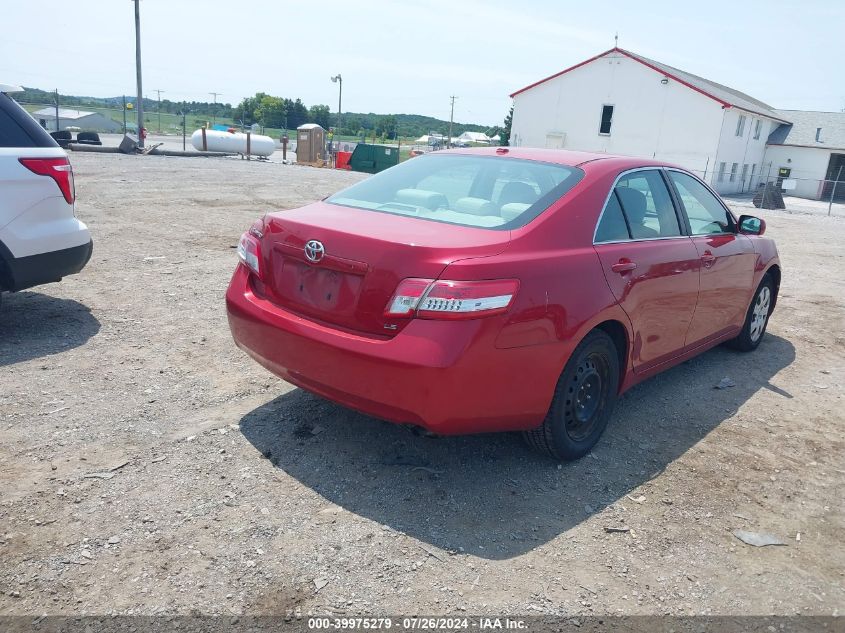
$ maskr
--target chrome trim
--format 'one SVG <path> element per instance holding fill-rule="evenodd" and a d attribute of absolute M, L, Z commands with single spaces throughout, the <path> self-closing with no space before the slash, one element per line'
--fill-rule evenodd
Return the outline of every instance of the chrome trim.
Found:
<path fill-rule="evenodd" d="M 593 242 L 593 246 L 600 246 L 608 244 L 615 244 L 645 242 L 669 240 L 688 239 L 692 237 L 688 235 L 680 235 L 678 236 L 673 236 L 649 238 L 642 238 L 597 242 Z"/>

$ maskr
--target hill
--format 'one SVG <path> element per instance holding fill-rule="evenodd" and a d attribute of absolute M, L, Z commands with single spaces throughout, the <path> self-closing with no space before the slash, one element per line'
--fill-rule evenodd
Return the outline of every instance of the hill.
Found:
<path fill-rule="evenodd" d="M 325 127 L 335 126 L 337 117 L 326 105 L 305 106 L 300 99 L 286 99 L 258 93 L 253 97 L 245 99 L 236 106 L 226 103 L 200 102 L 180 102 L 167 99 L 157 100 L 145 98 L 143 103 L 148 130 L 158 130 L 160 112 L 161 131 L 181 131 L 181 113 L 183 108 L 187 109 L 186 126 L 190 131 L 210 121 L 238 127 L 258 122 L 268 135 L 279 135 L 284 128 L 293 129 L 306 122 L 316 122 Z M 398 136 L 408 140 L 433 132 L 447 135 L 450 122 L 425 115 L 400 113 L 388 114 L 342 112 L 341 135 L 348 137 L 377 136 L 391 139 Z M 124 96 L 96 97 L 58 94 L 60 107 L 90 110 L 100 112 L 118 122 L 122 122 Z M 54 104 L 56 93 L 26 86 L 23 92 L 14 94 L 15 99 L 30 111 Z M 499 132 L 501 128 L 469 123 L 454 122 L 453 135 L 457 136 L 465 131 L 484 132 L 492 135 Z M 127 95 L 125 103 L 134 105 L 135 98 Z M 128 121 L 134 124 L 134 112 L 127 112 Z"/>

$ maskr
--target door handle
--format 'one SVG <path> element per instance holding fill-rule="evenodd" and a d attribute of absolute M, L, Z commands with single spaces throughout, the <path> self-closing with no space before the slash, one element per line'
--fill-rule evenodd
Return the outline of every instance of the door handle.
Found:
<path fill-rule="evenodd" d="M 626 258 L 622 258 L 616 263 L 611 265 L 611 271 L 621 274 L 635 270 L 637 268 L 637 264 L 631 261 Z"/>
<path fill-rule="evenodd" d="M 701 254 L 701 260 L 704 266 L 708 268 L 711 267 L 716 260 L 716 256 L 713 255 L 710 251 L 706 251 L 702 256 Z"/>

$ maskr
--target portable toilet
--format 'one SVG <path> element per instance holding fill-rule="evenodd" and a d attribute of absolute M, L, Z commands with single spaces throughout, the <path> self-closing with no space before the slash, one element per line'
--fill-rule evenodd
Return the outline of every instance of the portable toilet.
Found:
<path fill-rule="evenodd" d="M 318 124 L 309 123 L 301 125 L 297 129 L 297 140 L 296 155 L 298 163 L 314 163 L 325 159 L 326 155 L 325 142 L 325 130 Z"/>

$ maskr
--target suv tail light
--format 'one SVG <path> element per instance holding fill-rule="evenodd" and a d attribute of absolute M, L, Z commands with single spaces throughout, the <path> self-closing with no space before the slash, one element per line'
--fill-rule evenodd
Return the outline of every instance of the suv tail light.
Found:
<path fill-rule="evenodd" d="M 430 319 L 471 319 L 490 316 L 503 313 L 510 307 L 519 288 L 519 280 L 456 281 L 410 278 L 402 281 L 386 307 L 385 316 L 391 318 L 410 318 L 414 317 Z"/>
<path fill-rule="evenodd" d="M 63 196 L 68 204 L 73 204 L 75 197 L 75 188 L 72 167 L 67 158 L 20 158 L 19 162 L 35 174 L 51 177 L 57 184 Z"/>
<path fill-rule="evenodd" d="M 238 254 L 240 261 L 260 278 L 261 276 L 261 248 L 258 239 L 250 232 L 246 232 L 241 236 L 238 248 Z"/>

